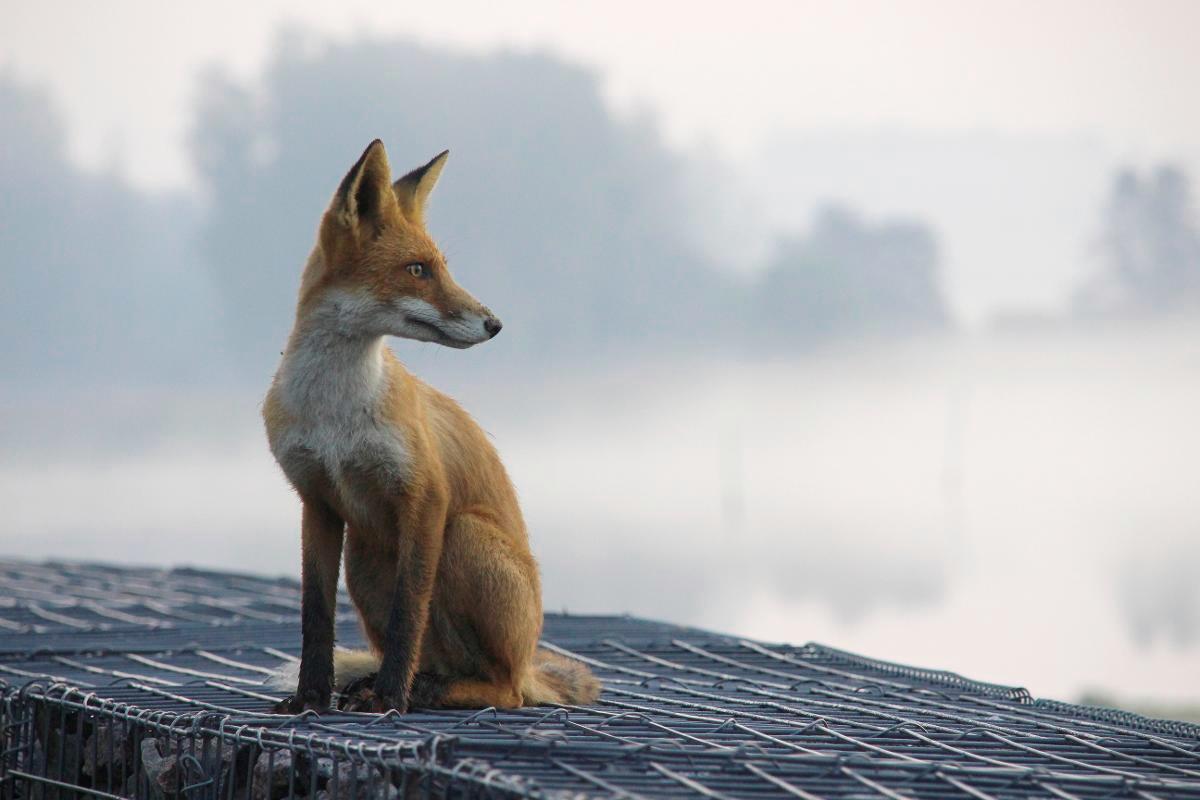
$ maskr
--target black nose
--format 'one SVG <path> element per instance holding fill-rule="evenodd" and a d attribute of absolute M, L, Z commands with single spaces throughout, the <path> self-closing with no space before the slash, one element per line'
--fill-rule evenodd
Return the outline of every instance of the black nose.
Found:
<path fill-rule="evenodd" d="M 485 320 L 484 325 L 485 331 L 493 338 L 499 333 L 503 326 L 499 319 L 492 317 Z"/>

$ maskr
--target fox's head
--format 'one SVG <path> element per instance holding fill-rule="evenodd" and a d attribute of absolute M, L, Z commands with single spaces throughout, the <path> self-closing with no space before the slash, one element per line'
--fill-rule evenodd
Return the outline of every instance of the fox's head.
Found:
<path fill-rule="evenodd" d="M 301 308 L 324 325 L 350 336 L 396 336 L 464 349 L 493 337 L 501 330 L 501 323 L 492 312 L 455 282 L 447 267 L 446 260 L 426 230 L 424 220 L 425 205 L 449 154 L 445 152 L 393 182 L 383 142 L 376 140 L 369 145 L 340 184 L 321 222 L 318 246 L 306 270 L 301 292 Z"/>

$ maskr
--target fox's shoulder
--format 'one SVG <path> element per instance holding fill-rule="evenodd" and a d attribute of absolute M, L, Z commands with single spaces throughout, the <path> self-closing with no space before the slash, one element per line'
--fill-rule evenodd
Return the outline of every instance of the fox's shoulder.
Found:
<path fill-rule="evenodd" d="M 472 414 L 450 395 L 414 378 L 414 389 L 418 397 L 421 411 L 421 428 L 429 437 L 449 472 L 472 472 L 474 480 L 481 480 L 485 483 L 507 479 L 491 472 L 500 469 L 499 456 L 488 434 Z M 489 472 L 485 476 L 477 473 L 482 468 Z"/>
<path fill-rule="evenodd" d="M 413 379 L 415 393 L 418 398 L 426 419 L 434 425 L 446 425 L 452 427 L 472 426 L 476 424 L 470 414 L 450 395 L 415 377 Z"/>

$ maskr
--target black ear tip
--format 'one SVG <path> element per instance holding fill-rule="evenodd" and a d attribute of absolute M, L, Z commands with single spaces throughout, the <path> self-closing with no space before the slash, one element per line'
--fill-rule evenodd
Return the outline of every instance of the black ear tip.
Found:
<path fill-rule="evenodd" d="M 377 138 L 372 140 L 363 151 L 358 160 L 352 169 L 352 171 L 356 171 L 366 160 L 369 155 L 377 149 L 383 150 L 383 144 L 381 139 Z"/>

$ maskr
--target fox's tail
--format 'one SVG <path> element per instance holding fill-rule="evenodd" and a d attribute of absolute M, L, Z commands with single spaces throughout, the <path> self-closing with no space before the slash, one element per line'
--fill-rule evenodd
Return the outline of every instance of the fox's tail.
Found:
<path fill-rule="evenodd" d="M 539 647 L 521 688 L 524 702 L 528 705 L 584 705 L 594 703 L 601 692 L 601 685 L 586 665 Z"/>
<path fill-rule="evenodd" d="M 352 650 L 338 647 L 334 652 L 334 687 L 339 690 L 356 680 L 378 671 L 381 662 L 379 656 L 368 650 Z M 294 692 L 298 684 L 300 660 L 286 662 L 266 680 L 267 686 L 285 692 Z"/>

